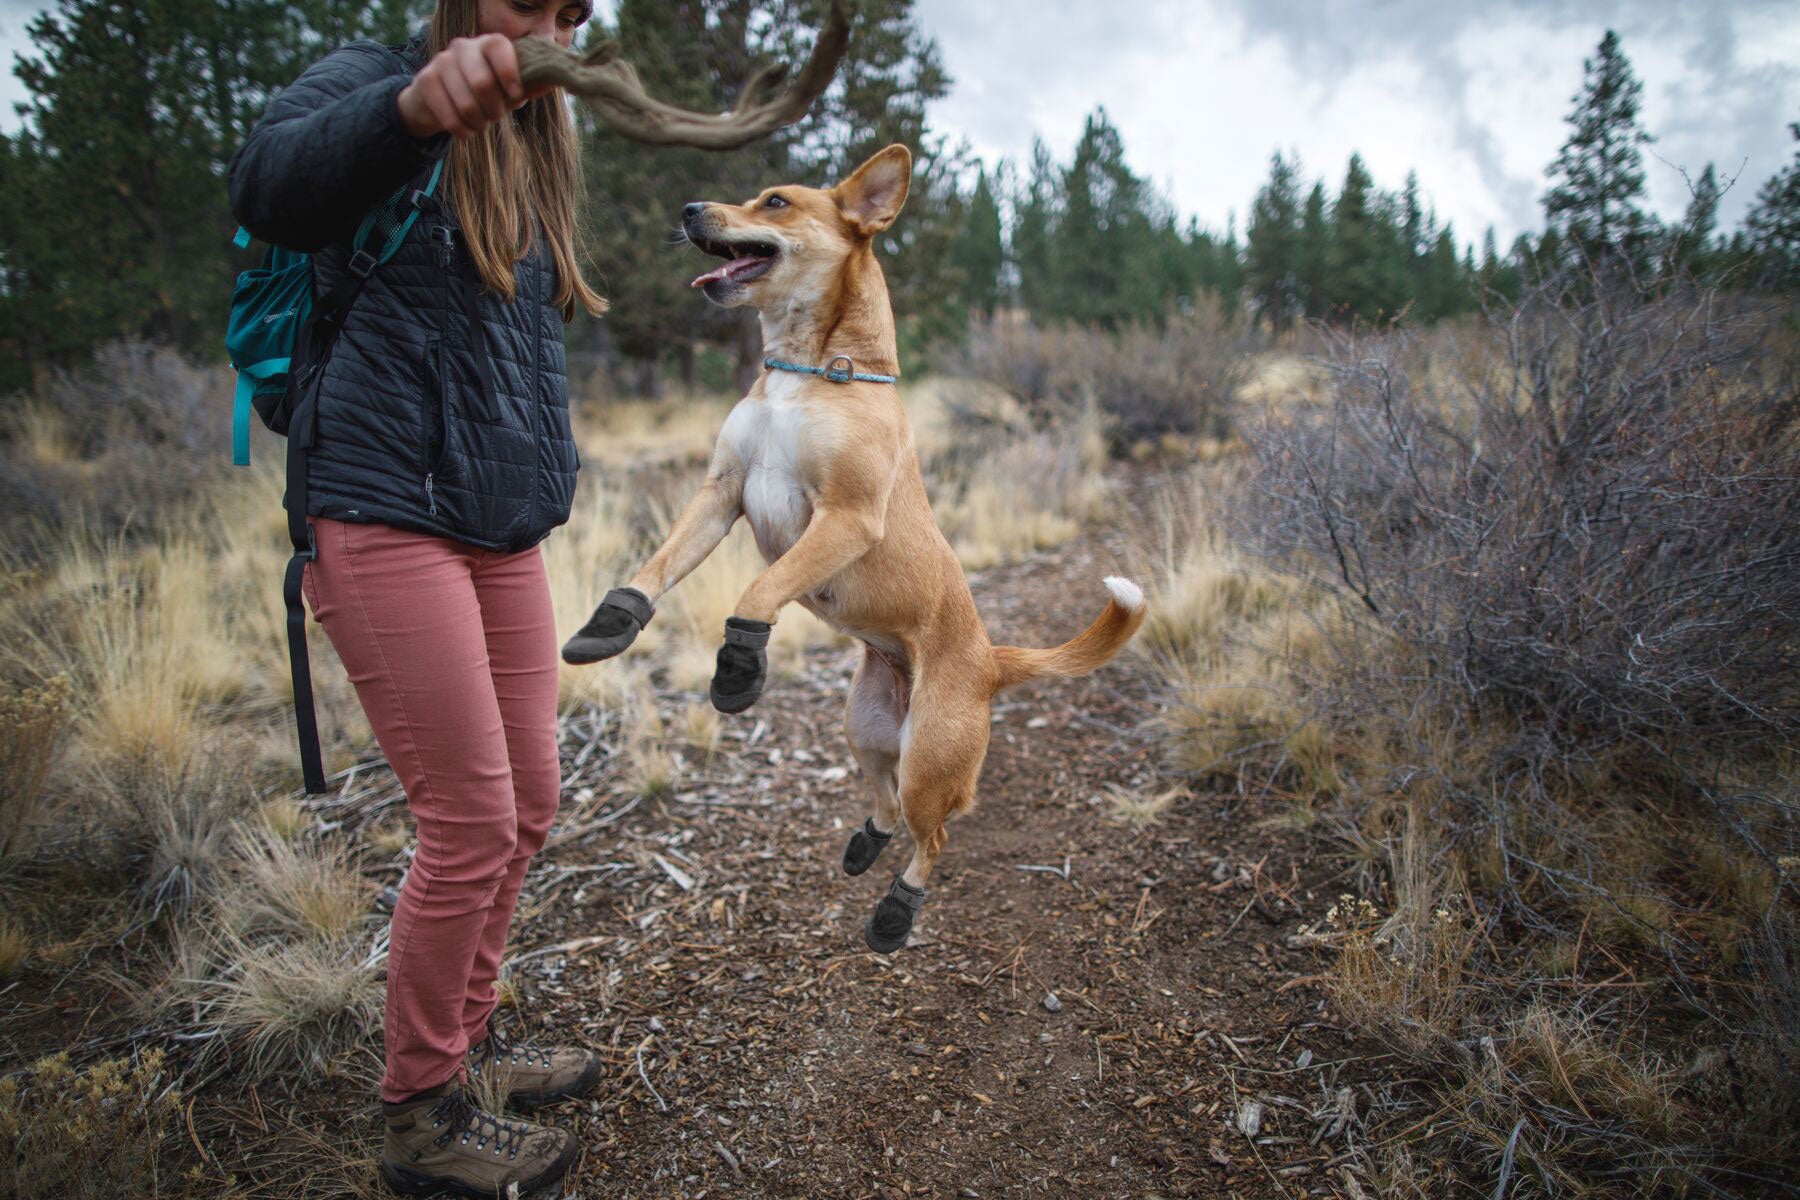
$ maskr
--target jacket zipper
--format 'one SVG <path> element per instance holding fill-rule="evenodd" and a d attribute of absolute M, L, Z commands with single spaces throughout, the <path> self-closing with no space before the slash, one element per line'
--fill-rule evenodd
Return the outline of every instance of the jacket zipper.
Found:
<path fill-rule="evenodd" d="M 535 529 L 538 492 L 541 486 L 542 462 L 545 446 L 543 402 L 540 395 L 543 305 L 537 293 L 542 290 L 544 271 L 535 268 L 532 273 L 534 281 L 534 291 L 530 305 L 532 338 L 533 344 L 531 385 L 528 394 L 528 409 L 534 416 L 532 428 L 535 446 L 533 458 L 533 483 L 528 515 L 528 526 Z M 542 254 L 542 242 L 538 251 Z"/>
<path fill-rule="evenodd" d="M 424 494 L 430 516 L 437 516 L 434 493 L 435 472 L 448 449 L 449 433 L 447 406 L 444 401 L 447 389 L 442 338 L 437 338 L 428 343 L 428 355 L 432 358 L 441 441 L 440 450 L 436 461 L 428 463 L 424 481 Z M 437 248 L 439 266 L 444 270 L 447 290 L 449 285 L 449 273 L 453 258 L 453 234 L 450 228 L 441 224 L 431 226 L 431 238 Z M 424 451 L 429 458 L 429 420 L 427 416 Z"/>

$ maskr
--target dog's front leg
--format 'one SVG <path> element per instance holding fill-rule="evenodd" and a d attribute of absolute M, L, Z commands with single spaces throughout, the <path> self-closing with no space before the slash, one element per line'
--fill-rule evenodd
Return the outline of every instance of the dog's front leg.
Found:
<path fill-rule="evenodd" d="M 787 553 L 766 569 L 739 599 L 734 615 L 726 620 L 725 641 L 719 652 L 711 688 L 711 701 L 721 712 L 740 713 L 757 700 L 766 678 L 766 648 L 775 618 L 784 605 L 816 589 L 881 541 L 883 530 L 882 511 L 859 507 L 844 509 L 816 508 L 808 527 Z"/>
<path fill-rule="evenodd" d="M 584 626 L 563 646 L 563 660 L 575 664 L 596 662 L 622 652 L 649 621 L 656 601 L 701 563 L 722 541 L 741 512 L 743 476 L 733 463 L 717 458 L 699 492 L 684 507 L 662 545 L 624 587 L 609 592 Z"/>

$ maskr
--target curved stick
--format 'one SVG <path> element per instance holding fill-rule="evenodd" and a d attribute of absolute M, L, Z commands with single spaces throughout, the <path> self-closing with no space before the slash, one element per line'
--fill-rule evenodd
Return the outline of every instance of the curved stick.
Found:
<path fill-rule="evenodd" d="M 634 66 L 619 56 L 619 44 L 606 39 L 579 57 L 544 38 L 528 37 L 515 41 L 522 81 L 528 86 L 552 82 L 583 98 L 613 130 L 634 141 L 662 145 L 683 145 L 712 150 L 734 149 L 800 119 L 828 86 L 849 43 L 849 21 L 843 0 L 832 0 L 827 20 L 807 61 L 793 85 L 770 100 L 759 102 L 756 97 L 787 78 L 787 65 L 779 64 L 759 70 L 743 88 L 735 109 L 729 113 L 699 113 L 672 105 L 649 96 Z"/>

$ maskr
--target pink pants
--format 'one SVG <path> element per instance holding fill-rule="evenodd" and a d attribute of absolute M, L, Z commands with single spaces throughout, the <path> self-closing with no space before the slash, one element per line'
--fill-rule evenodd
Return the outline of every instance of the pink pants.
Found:
<path fill-rule="evenodd" d="M 304 572 L 305 597 L 344 664 L 382 750 L 401 782 L 417 824 L 418 848 L 393 917 L 387 975 L 383 1099 L 397 1101 L 460 1076 L 466 1049 L 481 1038 L 497 998 L 496 975 L 528 859 L 542 846 L 558 805 L 561 781 L 556 735 L 557 645 L 546 571 L 538 547 L 511 555 L 386 526 L 313 517 L 319 554 Z"/>

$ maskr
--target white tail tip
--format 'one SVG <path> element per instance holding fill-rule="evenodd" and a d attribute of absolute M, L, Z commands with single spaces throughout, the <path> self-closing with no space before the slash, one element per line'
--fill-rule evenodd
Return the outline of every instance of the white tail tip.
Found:
<path fill-rule="evenodd" d="M 1117 576 L 1104 578 L 1104 583 L 1115 601 L 1122 607 L 1134 612 L 1144 608 L 1144 596 L 1141 587 L 1131 580 Z"/>

